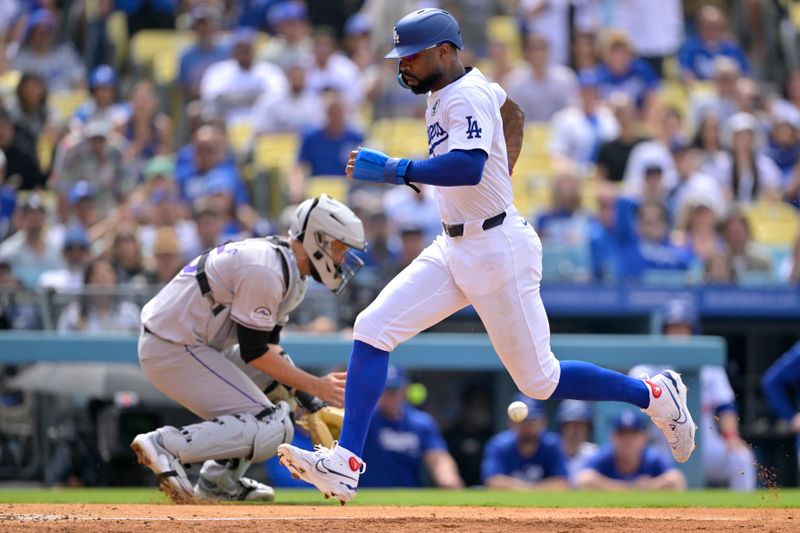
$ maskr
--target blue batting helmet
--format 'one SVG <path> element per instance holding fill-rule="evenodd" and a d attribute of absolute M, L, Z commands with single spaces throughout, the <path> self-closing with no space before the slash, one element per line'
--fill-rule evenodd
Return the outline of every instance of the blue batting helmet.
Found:
<path fill-rule="evenodd" d="M 389 59 L 397 59 L 417 53 L 441 43 L 450 42 L 460 50 L 464 47 L 459 24 L 451 14 L 440 9 L 427 8 L 412 12 L 399 20 L 396 24 L 394 30 L 394 42 L 395 46 L 384 58 Z"/>

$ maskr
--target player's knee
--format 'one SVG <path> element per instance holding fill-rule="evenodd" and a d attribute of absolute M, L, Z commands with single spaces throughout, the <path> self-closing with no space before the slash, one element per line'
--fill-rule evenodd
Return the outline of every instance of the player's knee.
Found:
<path fill-rule="evenodd" d="M 552 394 L 553 388 L 548 382 L 548 384 L 537 382 L 530 382 L 523 384 L 517 384 L 520 391 L 527 396 L 536 400 L 547 400 Z"/>
<path fill-rule="evenodd" d="M 253 454 L 251 460 L 254 462 L 262 462 L 270 458 L 275 455 L 280 444 L 291 442 L 294 436 L 294 427 L 291 420 L 290 414 L 290 406 L 285 402 L 281 401 L 276 406 L 276 411 L 262 418 L 258 419 L 258 427 L 253 440 Z"/>

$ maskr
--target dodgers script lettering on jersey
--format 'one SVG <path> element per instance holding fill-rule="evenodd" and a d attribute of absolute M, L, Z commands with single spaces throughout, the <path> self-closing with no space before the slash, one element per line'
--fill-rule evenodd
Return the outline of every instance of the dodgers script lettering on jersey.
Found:
<path fill-rule="evenodd" d="M 472 68 L 468 73 L 440 90 L 429 94 L 426 116 L 429 157 L 435 157 L 454 150 L 483 150 L 488 156 L 481 182 L 476 186 L 434 187 L 442 220 L 449 224 L 489 218 L 507 209 L 513 202 L 511 180 L 508 170 L 508 160 L 497 92 L 503 93 L 501 89 L 492 87 L 478 69 Z"/>

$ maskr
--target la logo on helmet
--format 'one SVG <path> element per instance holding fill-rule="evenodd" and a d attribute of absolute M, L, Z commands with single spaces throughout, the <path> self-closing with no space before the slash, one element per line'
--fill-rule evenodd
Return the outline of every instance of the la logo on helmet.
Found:
<path fill-rule="evenodd" d="M 393 40 L 394 44 L 399 44 L 400 41 L 398 32 L 397 31 L 397 30 L 395 26 L 393 33 Z"/>

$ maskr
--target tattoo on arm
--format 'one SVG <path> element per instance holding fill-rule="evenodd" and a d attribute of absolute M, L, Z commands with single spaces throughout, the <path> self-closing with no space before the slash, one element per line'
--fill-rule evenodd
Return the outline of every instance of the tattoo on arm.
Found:
<path fill-rule="evenodd" d="M 513 101 L 510 97 L 507 97 L 505 103 L 500 107 L 501 116 L 503 123 L 503 129 L 507 150 L 509 167 L 509 171 L 512 172 L 515 165 L 521 152 L 523 139 L 524 117 L 524 113 L 517 103 Z"/>

